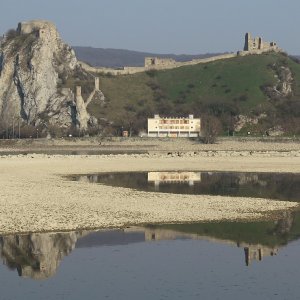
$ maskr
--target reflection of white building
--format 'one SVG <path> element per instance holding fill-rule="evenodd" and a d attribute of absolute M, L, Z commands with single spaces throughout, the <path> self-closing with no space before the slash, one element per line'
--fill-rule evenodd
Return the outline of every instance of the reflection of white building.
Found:
<path fill-rule="evenodd" d="M 162 118 L 158 115 L 155 115 L 154 118 L 148 118 L 148 136 L 151 137 L 199 137 L 201 129 L 201 122 L 200 118 L 196 119 L 191 115 L 187 118 Z"/>
<path fill-rule="evenodd" d="M 159 186 L 160 183 L 184 183 L 186 182 L 190 184 L 188 185 L 193 185 L 195 181 L 196 182 L 201 182 L 201 173 L 199 172 L 148 172 L 148 182 L 154 182 L 155 186 Z"/>

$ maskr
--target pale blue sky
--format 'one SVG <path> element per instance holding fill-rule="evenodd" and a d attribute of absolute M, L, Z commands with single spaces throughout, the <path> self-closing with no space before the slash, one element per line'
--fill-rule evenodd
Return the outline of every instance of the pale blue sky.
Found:
<path fill-rule="evenodd" d="M 45 19 L 55 22 L 64 40 L 74 46 L 89 46 L 105 48 L 117 48 L 162 53 L 179 53 L 195 54 L 213 52 L 235 51 L 241 49 L 245 32 L 249 31 L 256 35 L 260 35 L 267 41 L 277 41 L 279 45 L 291 54 L 300 54 L 300 0 L 147 0 L 7 0 L 0 0 L 0 33 L 4 33 L 10 28 L 15 28 L 20 20 Z"/>

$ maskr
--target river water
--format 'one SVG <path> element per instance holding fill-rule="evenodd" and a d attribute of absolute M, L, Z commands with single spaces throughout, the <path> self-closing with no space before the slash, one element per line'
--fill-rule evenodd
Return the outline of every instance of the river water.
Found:
<path fill-rule="evenodd" d="M 102 231 L 80 231 L 53 233 L 38 233 L 0 236 L 0 254 L 2 261 L 0 268 L 0 299 L 242 299 L 300 299 L 300 265 L 300 216 L 298 212 L 285 211 L 275 220 L 252 222 L 220 222 L 189 224 L 149 225 Z M 260 195 L 271 199 L 299 201 L 299 175 L 292 174 L 185 172 L 124 173 L 73 175 L 71 180 L 86 180 L 93 183 L 117 186 L 126 186 L 134 189 L 163 192 L 243 196 L 256 197 Z"/>

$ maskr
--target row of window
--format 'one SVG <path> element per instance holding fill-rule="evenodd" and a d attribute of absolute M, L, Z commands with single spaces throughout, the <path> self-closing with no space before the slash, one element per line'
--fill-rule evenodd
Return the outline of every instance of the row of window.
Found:
<path fill-rule="evenodd" d="M 183 130 L 189 130 L 190 128 L 193 129 L 193 125 L 192 127 L 188 126 L 159 126 L 160 131 L 161 130 L 165 129 L 166 130 L 172 129 Z M 157 130 L 157 127 L 156 128 Z"/>
<path fill-rule="evenodd" d="M 160 119 L 159 124 L 189 124 L 189 120 L 181 119 L 183 120 L 161 120 Z"/>
<path fill-rule="evenodd" d="M 172 180 L 189 180 L 190 178 L 190 176 L 188 175 L 183 175 L 179 174 L 177 175 L 168 175 L 170 176 L 163 175 L 159 176 L 159 180 L 161 181 Z"/>

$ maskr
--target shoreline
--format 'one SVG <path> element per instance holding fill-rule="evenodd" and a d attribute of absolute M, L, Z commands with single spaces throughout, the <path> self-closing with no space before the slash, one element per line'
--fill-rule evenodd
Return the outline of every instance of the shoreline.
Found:
<path fill-rule="evenodd" d="M 155 171 L 175 170 L 182 171 L 213 171 L 260 172 L 275 172 L 300 173 L 300 156 L 287 157 L 227 156 L 212 156 L 144 155 L 118 155 L 96 156 L 79 155 L 75 156 L 30 154 L 32 155 L 6 156 L 0 156 L 0 234 L 33 232 L 60 231 L 91 229 L 119 228 L 144 224 L 209 222 L 227 220 L 236 221 L 268 219 L 284 210 L 299 209 L 299 203 L 253 198 L 168 194 L 136 191 L 126 188 L 113 187 L 84 182 L 70 181 L 63 177 L 70 175 L 106 172 Z"/>
<path fill-rule="evenodd" d="M 87 150 L 99 151 L 110 150 L 137 151 L 194 151 L 198 152 L 205 151 L 293 151 L 300 151 L 300 138 L 271 138 L 237 137 L 224 137 L 220 138 L 213 144 L 204 144 L 195 139 L 179 138 L 141 138 L 137 137 L 127 138 L 118 137 L 110 138 L 91 137 L 89 138 L 73 138 L 51 139 L 26 139 L 0 140 L 0 152 L 35 151 L 58 150 L 72 151 Z"/>

